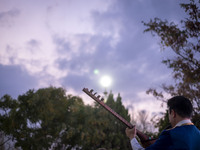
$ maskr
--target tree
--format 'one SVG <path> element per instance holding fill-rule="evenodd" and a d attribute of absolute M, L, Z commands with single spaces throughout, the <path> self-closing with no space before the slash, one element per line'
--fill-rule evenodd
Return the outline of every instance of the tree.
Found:
<path fill-rule="evenodd" d="M 70 143 L 74 141 L 75 141 L 78 146 L 77 149 L 86 149 L 95 150 L 99 148 L 103 148 L 115 150 L 120 149 L 128 149 L 127 145 L 128 145 L 129 141 L 124 134 L 125 126 L 98 104 L 96 102 L 93 107 L 89 106 L 84 106 L 80 109 L 79 107 L 79 110 L 83 110 L 80 112 L 80 111 L 75 114 L 71 114 L 72 120 L 74 119 L 72 118 L 78 118 L 75 121 L 73 130 L 76 130 L 77 132 L 80 136 L 74 136 L 78 138 L 71 141 L 67 143 Z M 111 91 L 107 99 L 106 104 L 108 105 L 125 118 L 129 121 L 130 119 L 128 112 L 122 104 L 120 95 L 119 94 L 116 101 L 114 100 L 114 96 Z M 63 143 L 66 143 L 65 139 Z M 78 126 L 82 126 L 81 128 Z M 68 134 L 67 132 L 66 135 Z"/>
<path fill-rule="evenodd" d="M 48 87 L 36 90 L 29 90 L 24 94 L 15 99 L 8 95 L 4 95 L 0 100 L 0 143 L 0 148 L 6 148 L 14 145 L 12 149 L 16 148 L 23 149 L 63 149 L 67 150 L 74 149 L 80 150 L 85 149 L 95 150 L 101 147 L 105 147 L 109 149 L 126 149 L 129 142 L 124 133 L 125 126 L 119 122 L 105 110 L 101 106 L 97 105 L 92 106 L 88 105 L 84 105 L 83 100 L 79 97 L 70 95 L 66 95 L 66 90 L 62 88 Z M 120 114 L 127 119 L 130 119 L 127 111 L 121 102 L 121 97 L 118 96 L 117 102 L 115 102 L 112 94 L 110 94 L 108 102 L 112 99 L 112 107 L 118 109 Z"/>
<path fill-rule="evenodd" d="M 176 57 L 166 59 L 161 62 L 168 66 L 167 67 L 173 70 L 173 74 L 174 84 L 169 85 L 163 84 L 162 87 L 162 92 L 158 92 L 157 90 L 152 88 L 147 91 L 147 93 L 152 93 L 155 97 L 164 101 L 164 97 L 163 92 L 164 91 L 172 96 L 181 95 L 185 96 L 189 98 L 193 104 L 194 108 L 194 113 L 193 120 L 196 125 L 200 128 L 200 96 L 200 36 L 200 9 L 199 7 L 200 1 L 196 2 L 194 0 L 190 0 L 190 2 L 185 4 L 179 4 L 185 11 L 188 16 L 186 19 L 180 21 L 180 25 L 177 25 L 173 22 L 164 21 L 158 18 L 153 18 L 155 19 L 147 23 L 142 22 L 147 28 L 144 32 L 149 32 L 150 31 L 153 35 L 157 35 L 160 39 L 161 44 L 161 48 L 173 51 Z"/>
<path fill-rule="evenodd" d="M 147 122 L 148 116 L 148 115 L 146 111 L 144 110 L 142 110 L 138 112 L 138 121 L 140 121 L 136 124 L 140 125 L 138 127 L 141 131 L 146 132 L 148 131 L 148 127 L 150 126 L 148 120 Z"/>
<path fill-rule="evenodd" d="M 99 143 L 99 145 L 95 150 L 100 147 L 108 149 L 117 150 L 123 149 L 126 150 L 130 149 L 129 146 L 129 141 L 124 132 L 126 127 L 126 126 L 117 119 L 111 114 L 105 110 L 105 109 L 98 105 L 96 105 L 96 117 L 98 124 L 96 124 L 99 130 L 98 131 L 100 136 Z M 128 111 L 123 105 L 121 100 L 122 100 L 119 93 L 118 96 L 116 100 L 115 101 L 114 96 L 112 92 L 110 92 L 107 99 L 106 104 L 116 112 L 119 114 L 128 121 L 130 121 L 130 117 L 128 113 Z M 98 137 L 99 139 L 99 136 L 97 136 Z"/>
<path fill-rule="evenodd" d="M 0 109 L 2 112 L 0 116 L 0 131 L 11 137 L 15 144 L 15 147 L 20 147 L 23 149 L 48 149 L 54 144 L 56 148 L 62 144 L 61 138 L 62 140 L 64 133 L 68 133 L 67 142 L 65 143 L 65 147 L 74 147 L 77 143 L 71 141 L 75 141 L 71 135 L 77 135 L 76 131 L 71 133 L 71 130 L 75 127 L 74 123 L 76 119 L 72 119 L 72 113 L 80 112 L 79 107 L 83 106 L 83 102 L 81 98 L 71 96 L 71 95 L 66 96 L 66 91 L 62 88 L 58 88 L 50 87 L 48 88 L 40 89 L 35 92 L 34 90 L 30 90 L 24 94 L 19 96 L 17 100 L 13 99 L 7 95 L 3 96 L 0 100 Z"/>

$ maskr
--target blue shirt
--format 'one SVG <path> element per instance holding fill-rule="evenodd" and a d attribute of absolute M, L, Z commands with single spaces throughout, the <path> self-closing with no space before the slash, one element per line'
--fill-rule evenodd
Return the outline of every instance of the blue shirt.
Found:
<path fill-rule="evenodd" d="M 175 127 L 171 129 L 165 130 L 162 132 L 159 138 L 155 143 L 145 149 L 148 150 L 200 150 L 200 130 L 196 128 L 197 127 L 193 125 L 190 120 L 186 119 L 188 120 L 183 120 L 177 123 Z M 131 141 L 131 145 L 133 150 L 145 150 L 138 142 L 134 137 Z"/>
<path fill-rule="evenodd" d="M 200 133 L 199 129 L 195 128 L 197 127 L 193 125 L 181 125 L 183 126 L 178 126 L 174 128 L 168 130 L 164 130 L 161 134 L 158 140 L 153 144 L 145 149 L 146 150 L 200 150 Z"/>

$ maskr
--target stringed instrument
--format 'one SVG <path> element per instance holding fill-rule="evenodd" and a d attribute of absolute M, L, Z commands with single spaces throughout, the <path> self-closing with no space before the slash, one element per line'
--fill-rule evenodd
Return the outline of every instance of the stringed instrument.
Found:
<path fill-rule="evenodd" d="M 116 112 L 107 105 L 104 102 L 104 98 L 100 98 L 102 97 L 100 95 L 96 96 L 97 93 L 95 93 L 93 94 L 94 89 L 93 91 L 93 89 L 89 90 L 87 89 L 89 88 L 83 88 L 83 91 L 88 95 L 94 100 L 98 103 L 109 112 L 115 117 L 129 128 L 131 129 L 132 128 L 136 126 L 134 125 L 133 125 L 122 117 Z M 144 147 L 146 148 L 147 147 L 154 143 L 156 140 L 157 139 L 152 139 L 152 138 L 146 135 L 140 131 L 136 129 L 137 131 L 137 135 L 139 138 L 143 146 Z"/>

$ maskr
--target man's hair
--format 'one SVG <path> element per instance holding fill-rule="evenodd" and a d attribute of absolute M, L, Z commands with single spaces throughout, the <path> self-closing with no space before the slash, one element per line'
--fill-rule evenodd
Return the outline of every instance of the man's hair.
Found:
<path fill-rule="evenodd" d="M 175 96 L 168 100 L 167 104 L 169 108 L 170 112 L 170 114 L 172 109 L 180 116 L 184 118 L 190 118 L 192 115 L 193 107 L 191 101 L 183 96 Z"/>

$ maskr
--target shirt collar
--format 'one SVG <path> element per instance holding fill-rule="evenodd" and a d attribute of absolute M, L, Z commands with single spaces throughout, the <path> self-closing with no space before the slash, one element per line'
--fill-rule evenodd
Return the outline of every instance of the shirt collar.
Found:
<path fill-rule="evenodd" d="M 191 123 L 191 120 L 189 119 L 185 120 L 183 120 L 179 122 L 175 125 L 175 127 L 180 126 L 187 123 Z"/>

